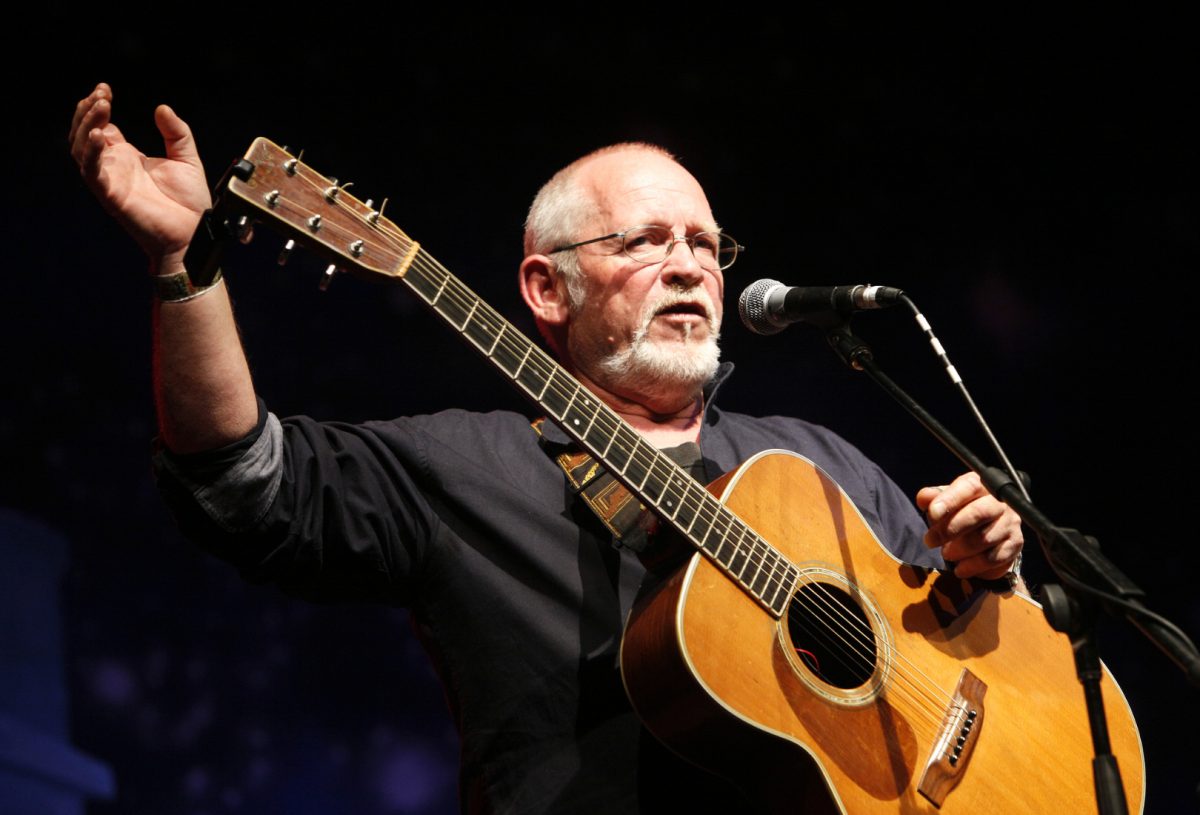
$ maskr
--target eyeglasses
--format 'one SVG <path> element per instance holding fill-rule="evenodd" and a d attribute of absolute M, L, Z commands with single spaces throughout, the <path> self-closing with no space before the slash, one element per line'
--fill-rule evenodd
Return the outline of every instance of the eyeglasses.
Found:
<path fill-rule="evenodd" d="M 740 245 L 730 236 L 722 232 L 703 232 L 688 236 L 677 236 L 667 227 L 643 224 L 626 230 L 551 249 L 550 254 L 569 250 L 593 243 L 620 238 L 624 253 L 633 260 L 646 264 L 662 262 L 667 258 L 677 242 L 685 242 L 701 267 L 709 271 L 724 270 L 733 265 L 740 251 L 744 251 L 745 247 Z"/>

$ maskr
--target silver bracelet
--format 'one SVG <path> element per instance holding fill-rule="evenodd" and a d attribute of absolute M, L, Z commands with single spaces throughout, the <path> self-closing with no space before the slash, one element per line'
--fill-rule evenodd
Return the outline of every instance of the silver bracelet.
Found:
<path fill-rule="evenodd" d="M 214 288 L 222 277 L 222 272 L 218 269 L 211 284 L 196 288 L 192 283 L 186 271 L 182 271 L 166 275 L 154 276 L 155 295 L 161 302 L 170 303 L 184 302 L 200 296 Z"/>

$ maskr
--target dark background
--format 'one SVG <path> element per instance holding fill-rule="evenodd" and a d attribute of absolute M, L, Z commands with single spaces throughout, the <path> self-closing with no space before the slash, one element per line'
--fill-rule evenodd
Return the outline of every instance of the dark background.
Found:
<path fill-rule="evenodd" d="M 388 215 L 520 326 L 532 330 L 514 286 L 524 211 L 539 185 L 564 164 L 599 145 L 637 138 L 672 149 L 704 184 L 720 223 L 750 249 L 728 276 L 727 307 L 750 281 L 771 276 L 792 284 L 884 283 L 905 288 L 925 311 L 1016 464 L 1034 475 L 1035 499 L 1057 521 L 1098 536 L 1110 557 L 1151 594 L 1151 605 L 1193 633 L 1200 630 L 1200 603 L 1193 588 L 1194 400 L 1183 385 L 1193 375 L 1198 199 L 1195 48 L 1183 19 L 1032 17 L 890 18 L 812 9 L 797 21 L 730 10 L 718 18 L 617 9 L 580 16 L 490 13 L 381 19 L 376 11 L 291 22 L 284 8 L 268 14 L 207 18 L 184 29 L 119 33 L 112 22 L 51 16 L 39 22 L 39 56 L 10 62 L 6 153 L 16 176 L 5 204 L 5 228 L 17 250 L 4 287 L 0 502 L 66 535 L 72 555 L 62 585 L 63 641 L 73 743 L 114 768 L 118 797 L 88 812 L 455 812 L 456 739 L 443 700 L 401 609 L 310 606 L 249 584 L 180 539 L 158 501 L 147 464 L 154 423 L 150 381 L 149 289 L 138 250 L 89 198 L 63 140 L 74 104 L 102 79 L 114 86 L 116 119 L 132 142 L 157 153 L 152 107 L 165 100 L 192 124 L 212 180 L 259 134 L 304 150 L 307 163 L 354 185 L 358 197 L 391 198 Z M 225 263 L 258 389 L 275 412 L 354 421 L 444 408 L 526 407 L 405 292 L 343 278 L 321 295 L 315 258 L 274 266 L 278 239 L 265 233 Z M 790 413 L 833 427 L 879 461 L 907 491 L 951 478 L 960 467 L 865 378 L 840 365 L 810 328 L 796 327 L 773 339 L 750 336 L 733 317 L 725 322 L 724 356 L 739 363 L 723 406 L 752 413 Z M 1148 813 L 1193 811 L 1199 772 L 1190 746 L 1198 722 L 1196 696 L 1161 655 L 1122 624 L 1104 624 L 1102 647 L 1138 718 L 1147 755 Z M 985 450 L 907 315 L 899 310 L 855 318 L 880 361 L 979 450 Z M 1027 559 L 1035 583 L 1048 576 L 1034 543 Z"/>

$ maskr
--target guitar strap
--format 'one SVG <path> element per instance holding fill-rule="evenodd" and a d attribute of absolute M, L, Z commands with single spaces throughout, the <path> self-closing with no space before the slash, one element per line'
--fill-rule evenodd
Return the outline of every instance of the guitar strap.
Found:
<path fill-rule="evenodd" d="M 550 442 L 543 434 L 541 428 L 546 419 L 542 416 L 530 424 L 540 438 L 543 449 L 552 457 L 564 472 L 573 492 L 579 496 L 612 534 L 616 545 L 623 546 L 637 553 L 644 552 L 649 542 L 649 536 L 657 528 L 658 520 L 626 487 L 619 482 L 590 454 L 574 445 L 563 445 Z M 703 477 L 703 465 L 698 444 L 688 443 L 661 451 L 695 477 Z"/>

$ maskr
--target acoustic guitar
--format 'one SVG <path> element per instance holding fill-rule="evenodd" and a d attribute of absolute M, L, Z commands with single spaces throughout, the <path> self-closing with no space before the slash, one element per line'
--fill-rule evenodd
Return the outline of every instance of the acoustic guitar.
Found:
<path fill-rule="evenodd" d="M 367 277 L 401 281 L 696 550 L 684 564 L 637 602 L 628 622 L 621 648 L 622 673 L 631 703 L 652 733 L 685 758 L 730 778 L 777 812 L 914 813 L 1080 813 L 1094 810 L 1090 733 L 1068 639 L 1050 628 L 1035 601 L 1002 582 L 967 581 L 901 563 L 882 546 L 842 490 L 814 464 L 791 452 L 762 453 L 704 489 L 652 445 L 377 210 L 268 140 L 258 139 L 229 173 L 218 205 L 234 231 L 261 220 L 278 227 L 342 269 Z M 1144 765 L 1139 734 L 1127 702 L 1107 670 L 1102 681 L 1113 749 L 1122 770 L 1130 813 L 1144 808 Z"/>

